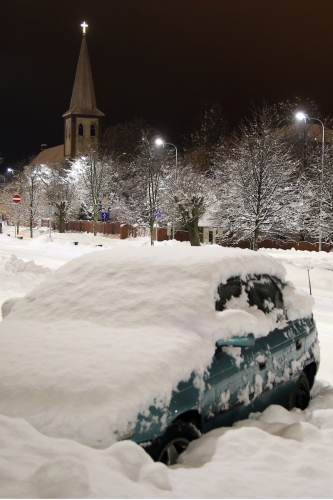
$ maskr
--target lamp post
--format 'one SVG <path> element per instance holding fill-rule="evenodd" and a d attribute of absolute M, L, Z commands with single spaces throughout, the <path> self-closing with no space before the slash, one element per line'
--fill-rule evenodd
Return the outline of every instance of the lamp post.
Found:
<path fill-rule="evenodd" d="M 322 160 L 321 164 L 320 187 L 320 194 L 319 215 L 319 251 L 323 250 L 322 249 L 322 208 L 323 186 L 323 182 L 324 162 L 325 140 L 325 128 L 323 122 L 318 118 L 310 117 L 303 112 L 299 112 L 295 115 L 297 120 L 306 122 L 306 120 L 312 120 L 317 121 L 321 124 L 322 128 Z"/>
<path fill-rule="evenodd" d="M 176 146 L 172 143 L 168 142 L 166 142 L 162 139 L 161 138 L 157 138 L 155 141 L 155 145 L 157 146 L 161 146 L 166 147 L 164 146 L 168 145 L 172 146 L 175 150 L 175 161 L 176 159 L 175 166 L 175 179 L 177 182 L 178 172 L 178 150 Z M 175 230 L 175 226 L 174 221 L 173 219 L 172 230 L 172 239 L 174 239 Z"/>
<path fill-rule="evenodd" d="M 176 165 L 175 163 L 176 169 L 176 178 L 177 180 L 178 162 L 178 151 L 176 146 L 172 143 L 166 142 L 162 139 L 161 138 L 157 138 L 155 141 L 155 145 L 157 146 L 161 146 L 165 147 L 165 145 L 171 145 L 175 149 L 175 153 Z"/>
<path fill-rule="evenodd" d="M 6 170 L 6 172 L 11 173 L 12 177 L 14 176 L 14 170 L 12 168 L 8 167 Z M 4 176 L 5 180 L 5 184 L 6 182 L 6 176 L 5 178 L 6 173 Z"/>

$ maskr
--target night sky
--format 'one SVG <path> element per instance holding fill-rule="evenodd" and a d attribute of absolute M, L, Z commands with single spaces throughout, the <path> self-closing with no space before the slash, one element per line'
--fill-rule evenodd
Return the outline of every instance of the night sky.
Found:
<path fill-rule="evenodd" d="M 106 114 L 106 125 L 112 125 L 136 116 L 144 118 L 167 135 L 168 139 L 178 143 L 203 99 L 219 100 L 232 127 L 247 113 L 252 103 L 261 104 L 264 100 L 271 103 L 300 96 L 316 100 L 323 114 L 333 114 L 333 0 L 285 0 L 4 0 L 0 0 L 0 151 L 5 160 L 2 169 L 39 151 L 41 143 L 47 143 L 49 147 L 63 143 L 63 114 L 69 107 L 82 37 L 81 22 L 88 23 L 87 38 L 98 108 Z"/>

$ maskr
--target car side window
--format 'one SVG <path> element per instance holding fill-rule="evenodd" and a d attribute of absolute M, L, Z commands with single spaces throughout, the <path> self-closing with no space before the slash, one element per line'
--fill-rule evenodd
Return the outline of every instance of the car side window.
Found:
<path fill-rule="evenodd" d="M 275 308 L 278 309 L 284 309 L 282 294 L 278 287 L 269 276 L 265 275 L 261 276 L 258 276 L 248 280 L 248 289 L 249 299 L 250 305 L 255 305 L 266 314 Z"/>
<path fill-rule="evenodd" d="M 236 298 L 241 296 L 242 290 L 242 286 L 240 278 L 231 278 L 224 284 L 219 285 L 218 290 L 219 300 L 217 300 L 215 304 L 215 308 L 217 311 L 221 311 L 225 309 L 227 302 L 231 300 L 232 296 Z"/>

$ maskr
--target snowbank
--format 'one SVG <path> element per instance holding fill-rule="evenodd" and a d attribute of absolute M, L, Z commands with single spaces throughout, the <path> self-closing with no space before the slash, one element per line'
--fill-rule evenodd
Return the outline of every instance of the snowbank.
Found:
<path fill-rule="evenodd" d="M 0 256 L 0 273 L 3 274 L 13 275 L 18 273 L 39 274 L 43 274 L 45 275 L 50 273 L 50 269 L 41 265 L 37 265 L 34 261 L 26 261 L 20 258 L 13 254 L 9 256 Z"/>
<path fill-rule="evenodd" d="M 261 414 L 254 414 L 252 419 L 240 422 L 231 428 L 223 428 L 212 431 L 190 444 L 188 450 L 181 455 L 181 464 L 169 467 L 152 461 L 142 448 L 130 441 L 117 443 L 104 450 L 96 450 L 68 440 L 50 438 L 39 433 L 24 420 L 0 416 L 0 498 L 331 498 L 333 486 L 332 472 L 333 406 L 333 388 L 316 383 L 314 390 L 314 398 L 306 411 L 294 410 L 290 413 L 280 406 L 270 406 Z"/>

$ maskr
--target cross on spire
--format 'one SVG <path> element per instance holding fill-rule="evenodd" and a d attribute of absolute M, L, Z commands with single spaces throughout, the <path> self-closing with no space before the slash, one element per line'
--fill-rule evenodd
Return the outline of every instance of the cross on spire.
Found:
<path fill-rule="evenodd" d="M 86 28 L 89 26 L 85 23 L 85 21 L 79 26 L 81 26 L 83 30 L 83 31 L 84 36 L 86 32 Z"/>

